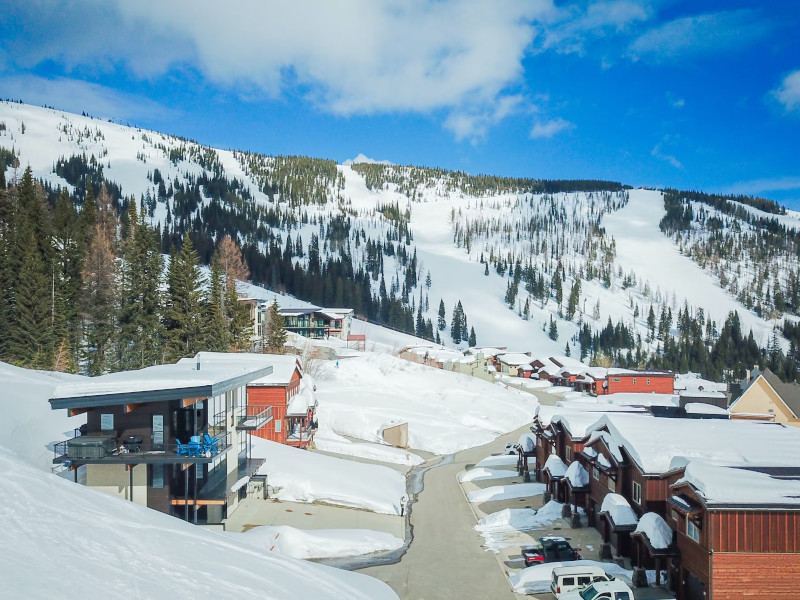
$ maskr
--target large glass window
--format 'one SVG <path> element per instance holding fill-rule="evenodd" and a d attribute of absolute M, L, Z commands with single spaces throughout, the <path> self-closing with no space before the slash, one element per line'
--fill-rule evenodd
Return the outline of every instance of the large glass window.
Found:
<path fill-rule="evenodd" d="M 700 533 L 700 529 L 691 519 L 687 519 L 687 536 L 693 540 L 699 543 Z"/>
<path fill-rule="evenodd" d="M 632 498 L 635 503 L 641 504 L 641 487 L 639 483 L 633 481 L 632 490 Z"/>

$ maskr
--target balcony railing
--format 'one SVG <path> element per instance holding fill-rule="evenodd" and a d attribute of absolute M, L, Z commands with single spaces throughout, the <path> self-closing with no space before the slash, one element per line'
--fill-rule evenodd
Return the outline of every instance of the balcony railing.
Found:
<path fill-rule="evenodd" d="M 273 418 L 273 406 L 251 406 L 247 405 L 245 414 L 239 417 L 237 425 L 237 430 L 243 430 L 250 431 L 258 429 L 270 422 Z"/>
<path fill-rule="evenodd" d="M 113 435 L 100 434 L 80 435 L 54 445 L 54 464 L 100 464 L 181 463 L 208 463 L 231 447 L 231 433 L 225 433 L 214 436 L 205 441 L 202 436 L 196 436 L 196 440 L 183 443 L 176 440 L 160 444 L 144 443 L 140 436 L 128 436 L 119 440 Z"/>

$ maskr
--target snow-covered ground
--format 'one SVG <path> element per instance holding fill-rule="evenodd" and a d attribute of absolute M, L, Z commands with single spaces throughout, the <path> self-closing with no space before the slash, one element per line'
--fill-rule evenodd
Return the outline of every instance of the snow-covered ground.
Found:
<path fill-rule="evenodd" d="M 477 467 L 464 472 L 459 478 L 459 482 L 476 481 L 482 481 L 495 479 L 499 479 L 517 476 L 517 472 L 509 469 L 493 469 L 482 467 Z"/>
<path fill-rule="evenodd" d="M 315 378 L 318 382 L 319 418 L 321 425 L 339 434 L 372 442 L 380 442 L 380 429 L 389 422 L 408 422 L 409 447 L 441 454 L 446 454 L 490 442 L 500 435 L 531 422 L 538 404 L 533 396 L 486 382 L 472 377 L 424 366 L 387 355 L 368 353 L 362 356 L 340 361 L 337 368 L 333 362 L 323 362 L 315 367 Z"/>
<path fill-rule="evenodd" d="M 384 514 L 400 514 L 400 500 L 406 493 L 405 479 L 400 473 L 389 467 L 361 463 L 302 450 L 253 436 L 252 441 L 252 456 L 266 459 L 258 473 L 268 475 L 268 484 L 277 489 L 273 497 L 282 500 L 304 502 L 321 502 L 340 506 L 361 508 Z"/>
<path fill-rule="evenodd" d="M 382 551 L 394 550 L 402 547 L 404 541 L 388 533 L 362 529 L 329 529 L 305 530 L 287 526 L 259 526 L 242 533 L 228 533 L 237 540 L 266 552 L 273 552 L 299 559 L 315 559 L 357 556 Z"/>
<path fill-rule="evenodd" d="M 508 454 L 488 456 L 476 463 L 475 467 L 485 467 L 490 468 L 492 467 L 516 465 L 518 461 L 518 457 L 516 453 L 510 455 Z"/>
<path fill-rule="evenodd" d="M 620 210 L 606 215 L 602 221 L 608 233 L 615 238 L 617 250 L 617 262 L 627 271 L 632 270 L 641 278 L 648 280 L 653 288 L 660 287 L 662 294 L 669 298 L 674 291 L 679 307 L 686 298 L 691 306 L 700 307 L 719 324 L 723 323 L 729 312 L 738 310 L 744 333 L 752 327 L 756 342 L 764 346 L 772 332 L 772 324 L 747 310 L 724 290 L 690 258 L 681 254 L 671 239 L 664 236 L 657 225 L 664 213 L 664 204 L 661 192 L 645 190 L 631 190 L 628 204 Z"/>
<path fill-rule="evenodd" d="M 48 401 L 57 385 L 66 382 L 79 382 L 85 378 L 68 374 L 24 369 L 0 362 L 0 443 L 18 454 L 21 458 L 42 469 L 51 470 L 53 457 L 52 442 L 61 441 L 74 435 L 74 430 L 86 422 L 85 415 L 68 418 L 66 410 L 53 411 Z"/>
<path fill-rule="evenodd" d="M 411 467 L 423 463 L 423 459 L 418 455 L 406 450 L 385 445 L 365 442 L 353 442 L 326 428 L 319 428 L 314 437 L 314 443 L 317 450 L 349 456 L 355 456 L 381 462 L 404 465 Z"/>
<path fill-rule="evenodd" d="M 29 465 L 0 446 L 0 521 L 3 533 L 0 548 L 0 579 L 5 592 L 19 598 L 83 598 L 87 600 L 105 600 L 109 598 L 146 598 L 150 600 L 169 600 L 206 597 L 211 593 L 218 596 L 265 600 L 294 600 L 301 598 L 336 600 L 397 600 L 398 596 L 384 583 L 368 576 L 309 563 L 234 542 L 226 534 L 208 531 L 161 513 L 70 482 Z"/>
<path fill-rule="evenodd" d="M 525 532 L 549 526 L 562 516 L 562 504 L 552 500 L 537 510 L 524 508 L 520 509 L 507 508 L 501 511 L 489 514 L 482 518 L 474 528 L 484 537 L 484 548 L 495 553 L 506 547 L 517 546 L 530 541 L 530 536 L 525 534 Z"/>
<path fill-rule="evenodd" d="M 469 502 L 474 503 L 479 503 L 491 501 L 531 497 L 543 494 L 546 489 L 545 484 L 535 483 L 520 483 L 516 484 L 501 486 L 494 486 L 469 492 L 468 497 Z"/>

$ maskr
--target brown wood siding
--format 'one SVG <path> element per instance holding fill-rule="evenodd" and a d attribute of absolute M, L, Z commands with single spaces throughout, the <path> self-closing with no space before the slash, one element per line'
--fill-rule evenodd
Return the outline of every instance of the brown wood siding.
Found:
<path fill-rule="evenodd" d="M 725 511 L 711 514 L 713 538 L 712 548 L 716 552 L 758 553 L 800 553 L 800 511 Z M 800 554 L 796 558 L 800 562 Z"/>
<path fill-rule="evenodd" d="M 138 405 L 130 412 L 126 414 L 124 405 L 119 405 L 93 408 L 87 412 L 87 433 L 92 434 L 101 432 L 101 414 L 114 414 L 114 428 L 119 444 L 128 436 L 141 436 L 144 444 L 152 444 L 152 416 L 161 414 L 164 418 L 164 443 L 174 443 L 175 439 L 174 426 L 174 413 L 178 405 L 177 401 L 170 402 L 145 403 Z M 203 422 L 203 411 L 201 408 L 198 415 L 198 424 Z"/>
<path fill-rule="evenodd" d="M 677 536 L 677 542 L 678 548 L 681 554 L 681 563 L 682 567 L 687 569 L 708 586 L 710 579 L 710 561 L 711 553 L 686 535 L 684 531 L 679 530 Z"/>
<path fill-rule="evenodd" d="M 768 598 L 772 600 L 796 600 L 800 595 L 798 584 L 800 580 L 800 554 L 735 554 L 715 552 L 713 556 L 713 578 L 710 597 L 721 600 L 734 600 L 758 598 Z"/>

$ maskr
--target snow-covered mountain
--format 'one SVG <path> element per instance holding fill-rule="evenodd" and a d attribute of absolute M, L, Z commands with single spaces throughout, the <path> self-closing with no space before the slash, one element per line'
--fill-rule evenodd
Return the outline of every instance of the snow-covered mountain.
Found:
<path fill-rule="evenodd" d="M 444 344 L 455 345 L 450 335 L 451 317 L 459 302 L 479 344 L 563 354 L 567 343 L 572 353 L 580 353 L 581 330 L 598 333 L 610 322 L 646 354 L 664 344 L 647 320 L 649 311 L 677 313 L 686 308 L 701 321 L 712 319 L 717 330 L 731 311 L 738 311 L 744 333 L 752 329 L 756 343 L 765 349 L 776 325 L 797 308 L 790 303 L 792 282 L 797 282 L 798 260 L 792 241 L 783 232 L 800 230 L 796 212 L 774 216 L 747 205 L 742 212 L 778 222 L 787 245 L 764 259 L 771 262 L 765 277 L 756 251 L 739 242 L 727 258 L 718 257 L 719 249 L 739 232 L 749 239 L 760 240 L 764 224 L 688 200 L 694 207 L 690 225 L 679 231 L 658 227 L 666 213 L 663 193 L 605 182 L 550 182 L 469 176 L 461 173 L 358 161 L 346 166 L 319 159 L 269 156 L 205 147 L 186 139 L 44 108 L 3 101 L 0 105 L 0 159 L 9 164 L 5 177 L 12 183 L 30 165 L 35 177 L 53 188 L 65 187 L 80 198 L 86 177 L 112 182 L 121 198 L 136 197 L 165 240 L 186 230 L 202 232 L 211 241 L 224 230 L 240 238 L 256 282 L 285 289 L 288 285 L 275 274 L 274 258 L 277 247 L 305 269 L 315 260 L 339 259 L 369 275 L 367 297 L 385 294 L 405 306 L 405 318 L 429 319 Z M 333 285 L 313 292 L 333 306 L 348 298 Z M 439 301 L 444 303 L 446 329 L 437 328 Z M 672 313 L 667 330 L 676 337 L 681 332 Z M 288 289 L 300 298 L 310 295 L 309 289 Z M 702 251 L 716 239 L 714 254 Z M 383 314 L 384 323 L 403 317 Z M 775 290 L 780 288 L 781 302 L 774 302 Z M 716 214 L 721 224 L 708 222 Z"/>

